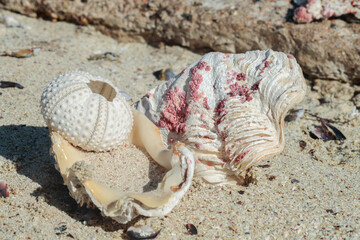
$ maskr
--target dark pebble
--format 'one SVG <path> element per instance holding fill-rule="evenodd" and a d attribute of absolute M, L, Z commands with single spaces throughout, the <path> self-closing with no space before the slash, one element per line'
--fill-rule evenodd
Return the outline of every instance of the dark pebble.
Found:
<path fill-rule="evenodd" d="M 198 233 L 198 232 L 196 228 L 193 224 L 186 224 L 185 226 L 187 230 L 187 232 L 191 235 L 197 235 Z"/>

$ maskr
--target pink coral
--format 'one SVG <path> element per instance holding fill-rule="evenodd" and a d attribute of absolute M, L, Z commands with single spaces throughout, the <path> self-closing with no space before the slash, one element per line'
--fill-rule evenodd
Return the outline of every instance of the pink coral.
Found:
<path fill-rule="evenodd" d="M 159 127 L 166 128 L 173 132 L 180 133 L 184 133 L 186 130 L 186 126 L 185 122 L 190 112 L 188 105 L 186 102 L 186 92 L 179 92 L 179 88 L 175 88 L 175 91 L 170 89 L 166 96 L 166 105 L 161 117 L 157 124 Z"/>
<path fill-rule="evenodd" d="M 230 90 L 229 95 L 232 97 L 236 96 L 240 96 L 243 103 L 247 101 L 249 101 L 248 102 L 252 100 L 251 93 L 247 85 L 239 85 L 236 81 L 235 83 L 229 86 Z"/>
<path fill-rule="evenodd" d="M 294 16 L 294 20 L 299 23 L 307 23 L 312 21 L 312 16 L 311 14 L 307 12 L 306 8 L 303 5 L 295 10 Z"/>
<path fill-rule="evenodd" d="M 336 17 L 347 14 L 353 14 L 358 19 L 360 16 L 358 13 L 360 5 L 353 3 L 356 1 L 348 0 L 307 0 L 299 7 L 295 11 L 293 19 L 299 23 L 308 23 L 314 20 L 318 20 L 326 18 Z M 359 2 L 358 0 L 355 2 Z"/>

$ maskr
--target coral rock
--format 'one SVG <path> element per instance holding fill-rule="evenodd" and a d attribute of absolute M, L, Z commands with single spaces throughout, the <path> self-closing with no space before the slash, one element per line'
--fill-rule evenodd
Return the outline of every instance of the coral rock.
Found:
<path fill-rule="evenodd" d="M 307 23 L 316 20 L 333 17 L 337 17 L 348 14 L 354 15 L 356 18 L 360 19 L 360 1 L 348 0 L 307 0 L 298 7 L 295 11 L 294 17 L 293 17 L 296 22 L 301 23 Z"/>

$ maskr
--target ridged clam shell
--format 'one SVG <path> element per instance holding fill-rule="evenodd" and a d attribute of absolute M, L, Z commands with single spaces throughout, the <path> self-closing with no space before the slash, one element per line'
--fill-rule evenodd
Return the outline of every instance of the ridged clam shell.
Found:
<path fill-rule="evenodd" d="M 48 126 L 51 130 L 59 133 L 73 144 L 80 147 L 85 150 L 96 151 L 103 151 L 108 150 L 116 146 L 122 141 L 128 137 L 132 127 L 132 115 L 130 107 L 124 98 L 110 81 L 103 78 L 79 71 L 73 71 L 61 75 L 54 79 L 45 89 L 41 98 L 41 111 Z"/>
<path fill-rule="evenodd" d="M 176 77 L 152 90 L 134 105 L 139 111 L 143 113 L 160 128 L 165 144 L 170 145 L 176 141 L 180 141 L 191 147 L 196 152 L 197 162 L 195 171 L 197 176 L 201 176 L 210 182 L 216 183 L 232 181 L 234 176 L 241 178 L 249 167 L 267 157 L 281 152 L 285 144 L 284 133 L 284 118 L 288 110 L 304 98 L 306 86 L 301 69 L 293 56 L 270 50 L 265 51 L 252 51 L 241 54 L 208 53 L 185 69 Z"/>

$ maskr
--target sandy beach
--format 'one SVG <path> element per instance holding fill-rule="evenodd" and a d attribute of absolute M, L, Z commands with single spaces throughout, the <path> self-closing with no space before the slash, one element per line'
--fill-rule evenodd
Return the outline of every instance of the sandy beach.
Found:
<path fill-rule="evenodd" d="M 125 226 L 101 215 L 100 210 L 81 207 L 69 196 L 68 190 L 54 165 L 54 159 L 48 154 L 51 143 L 48 130 L 40 112 L 40 97 L 45 86 L 55 77 L 64 72 L 78 69 L 109 79 L 120 89 L 131 95 L 134 102 L 160 83 L 152 73 L 163 68 L 171 68 L 176 74 L 201 56 L 184 48 L 176 46 L 165 46 L 155 47 L 145 43 L 121 43 L 97 31 L 91 26 L 81 26 L 63 22 L 54 22 L 22 16 L 5 10 L 0 10 L 0 18 L 12 17 L 20 24 L 10 27 L 0 22 L 0 52 L 32 48 L 40 48 L 38 55 L 27 58 L 0 56 L 0 81 L 12 81 L 21 84 L 24 88 L 0 88 L 0 176 L 8 185 L 10 197 L 0 197 L 0 239 L 128 239 L 125 232 L 128 227 L 135 225 L 148 225 L 161 232 L 156 239 L 360 239 L 360 97 L 354 98 L 360 91 L 360 86 L 342 82 L 315 79 L 307 80 L 308 90 L 306 97 L 295 109 L 305 109 L 305 115 L 296 121 L 286 122 L 285 129 L 286 145 L 283 152 L 260 163 L 251 170 L 255 178 L 248 186 L 232 185 L 211 185 L 200 179 L 195 179 L 189 191 L 172 212 L 163 217 L 146 218 L 140 216 Z M 149 173 L 162 171 L 152 164 L 141 164 L 148 161 L 148 156 L 139 153 L 134 159 L 134 164 L 128 161 L 123 170 L 132 169 L 132 173 L 146 175 L 141 180 L 147 189 L 153 189 Z M 314 139 L 310 134 L 315 126 L 321 125 L 319 119 L 325 119 L 344 134 L 346 140 L 332 140 Z M 102 60 L 88 60 L 91 55 L 112 52 L 120 56 L 116 61 Z M 185 227 L 189 223 L 194 224 L 198 231 L 198 235 L 189 235 Z M 115 154 L 113 160 L 120 156 L 130 159 L 127 155 Z"/>

